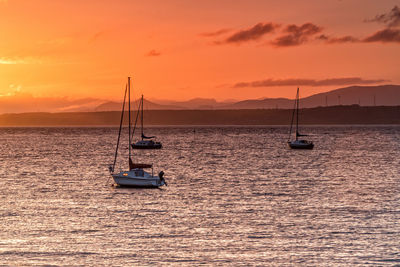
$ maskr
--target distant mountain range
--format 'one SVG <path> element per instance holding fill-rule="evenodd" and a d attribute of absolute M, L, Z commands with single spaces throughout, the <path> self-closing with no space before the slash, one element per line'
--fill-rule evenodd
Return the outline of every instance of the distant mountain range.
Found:
<path fill-rule="evenodd" d="M 0 113 L 49 112 L 90 112 L 113 111 L 120 111 L 122 107 L 122 102 L 105 101 L 101 99 L 87 98 L 78 99 L 60 98 L 42 98 L 23 93 L 19 93 L 14 95 L 0 97 Z M 382 85 L 380 86 L 352 86 L 310 96 L 300 99 L 300 108 L 307 108 L 356 104 L 360 106 L 400 106 L 400 85 Z M 145 99 L 144 104 L 145 110 L 227 110 L 250 109 L 292 109 L 294 104 L 294 100 L 285 98 L 276 98 L 254 99 L 239 101 L 230 100 L 219 102 L 214 99 L 204 98 L 197 98 L 186 101 L 178 101 L 156 100 L 150 101 Z M 136 110 L 138 106 L 138 101 L 135 101 L 133 110 Z"/>
<path fill-rule="evenodd" d="M 154 103 L 145 99 L 144 100 L 144 108 L 147 110 L 177 110 L 186 109 L 183 107 L 172 105 L 165 105 Z M 94 109 L 95 112 L 102 111 L 118 111 L 122 109 L 122 101 L 121 103 L 115 102 L 109 101 L 111 102 L 105 102 L 98 106 Z M 136 108 L 139 106 L 139 100 L 136 101 L 130 103 Z"/>
<path fill-rule="evenodd" d="M 338 89 L 323 93 L 316 94 L 308 97 L 302 98 L 300 101 L 301 108 L 310 108 L 324 106 L 349 105 L 372 106 L 395 106 L 400 105 L 400 85 L 383 85 L 379 86 L 354 86 Z M 151 101 L 145 100 L 144 106 L 146 110 L 201 110 L 224 109 L 228 110 L 233 109 L 288 109 L 293 108 L 294 100 L 285 98 L 267 98 L 263 99 L 247 100 L 236 102 L 218 102 L 214 99 L 207 99 L 197 98 L 187 101 L 159 101 L 160 103 L 155 103 Z M 106 102 L 94 108 L 94 111 L 116 111 L 121 110 L 122 103 L 112 102 Z M 138 101 L 135 101 L 134 106 L 137 107 Z"/>
<path fill-rule="evenodd" d="M 201 110 L 224 109 L 224 107 L 228 105 L 233 104 L 233 102 L 218 102 L 214 99 L 199 98 L 195 98 L 187 101 L 176 101 L 158 100 L 159 103 L 155 103 L 155 101 L 151 101 L 144 99 L 144 109 L 149 110 Z M 114 111 L 121 110 L 122 103 L 115 102 L 109 101 L 111 102 L 106 102 L 96 107 L 94 111 Z M 138 107 L 139 100 L 132 102 L 134 107 Z"/>

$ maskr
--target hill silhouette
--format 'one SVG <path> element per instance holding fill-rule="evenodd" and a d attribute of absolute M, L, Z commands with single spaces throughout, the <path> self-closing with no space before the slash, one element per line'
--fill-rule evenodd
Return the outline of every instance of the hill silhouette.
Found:
<path fill-rule="evenodd" d="M 348 105 L 356 104 L 362 106 L 393 106 L 400 105 L 400 85 L 382 85 L 380 86 L 354 86 L 342 88 L 323 93 L 316 94 L 311 96 L 300 99 L 300 104 L 302 108 L 309 108 L 323 106 Z M 259 109 L 263 108 L 267 109 L 276 108 L 282 108 L 284 109 L 293 108 L 294 100 L 283 98 L 267 98 L 260 100 L 247 100 L 224 106 L 223 109 L 252 109 L 254 108 Z"/>
<path fill-rule="evenodd" d="M 146 125 L 285 125 L 290 124 L 292 109 L 248 109 L 246 110 L 150 110 L 145 112 L 146 120 Z M 357 105 L 339 106 L 310 108 L 300 109 L 300 122 L 302 125 L 307 124 L 400 124 L 400 106 L 361 107 Z M 116 111 L 111 111 L 107 112 L 38 113 L 5 114 L 0 115 L 0 126 L 99 126 L 103 125 L 115 126 L 119 125 L 120 117 L 120 112 Z"/>
<path fill-rule="evenodd" d="M 171 105 L 164 105 L 155 103 L 148 100 L 144 99 L 144 109 L 149 110 L 176 110 L 185 109 L 185 108 L 177 106 Z M 122 106 L 122 102 L 116 102 L 111 101 L 103 103 L 102 104 L 96 107 L 94 111 L 116 111 L 121 110 Z M 137 109 L 139 105 L 140 100 L 135 100 L 137 101 L 132 101 L 131 104 L 134 109 Z"/>
<path fill-rule="evenodd" d="M 74 112 L 117 111 L 121 110 L 122 104 L 120 101 L 107 101 L 100 99 L 91 98 L 73 99 L 66 97 L 37 97 L 24 93 L 16 93 L 18 94 L 3 96 L 0 97 L 0 113 L 45 112 Z M 352 86 L 310 96 L 301 99 L 300 104 L 301 108 L 308 108 L 321 106 L 348 105 L 357 104 L 361 106 L 395 106 L 400 105 L 400 85 L 383 85 L 379 86 Z M 250 99 L 241 101 L 229 100 L 221 102 L 211 98 L 197 98 L 186 101 L 152 100 L 145 99 L 144 110 L 209 110 L 220 109 L 224 110 L 243 109 L 286 109 L 293 108 L 294 100 L 286 98 L 276 98 Z M 138 100 L 133 102 L 133 109 L 137 109 L 138 105 Z M 295 95 L 295 87 L 293 90 L 293 98 Z"/>
<path fill-rule="evenodd" d="M 338 89 L 323 93 L 319 93 L 311 96 L 300 99 L 300 104 L 302 108 L 309 108 L 323 106 L 348 105 L 356 104 L 362 106 L 393 106 L 400 105 L 400 85 L 381 85 L 379 86 L 352 86 Z M 145 100 L 145 109 L 154 110 L 170 110 L 193 109 L 197 110 L 218 109 L 230 110 L 235 109 L 288 109 L 293 108 L 294 99 L 282 98 L 268 98 L 262 99 L 246 100 L 230 103 L 222 102 L 218 102 L 214 99 L 200 98 L 197 98 L 186 101 L 159 101 L 163 104 L 158 104 L 152 101 Z M 98 106 L 94 111 L 116 111 L 121 109 L 122 104 L 115 102 L 107 102 Z M 134 105 L 137 106 L 137 100 Z"/>

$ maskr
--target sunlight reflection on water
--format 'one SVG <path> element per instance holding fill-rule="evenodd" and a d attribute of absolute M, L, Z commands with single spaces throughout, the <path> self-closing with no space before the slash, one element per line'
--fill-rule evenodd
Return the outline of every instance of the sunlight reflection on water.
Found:
<path fill-rule="evenodd" d="M 400 208 L 400 126 L 329 126 L 322 127 L 304 127 L 316 145 L 313 151 L 293 151 L 286 147 L 287 127 L 196 127 L 196 134 L 191 127 L 155 127 L 150 130 L 164 143 L 161 151 L 134 151 L 138 161 L 154 163 L 156 172 L 164 170 L 169 187 L 153 190 L 113 188 L 107 170 L 113 159 L 117 128 L 0 128 L 1 148 L 0 191 L 1 204 L 0 264 L 19 265 L 51 264 L 58 265 L 136 265 L 159 264 L 196 265 L 202 264 L 253 265 L 366 265 L 399 264 Z M 127 167 L 125 156 L 121 156 L 118 169 Z M 124 139 L 123 154 L 127 153 L 127 144 Z"/>

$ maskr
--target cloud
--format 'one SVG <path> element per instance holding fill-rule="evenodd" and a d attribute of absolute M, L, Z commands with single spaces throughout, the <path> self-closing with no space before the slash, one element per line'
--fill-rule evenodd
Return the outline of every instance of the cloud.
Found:
<path fill-rule="evenodd" d="M 322 34 L 323 35 L 318 36 L 316 39 L 324 41 L 329 44 L 347 43 L 354 43 L 359 42 L 361 41 L 357 38 L 349 35 L 348 36 L 338 37 L 333 37 Z"/>
<path fill-rule="evenodd" d="M 386 28 L 376 32 L 365 38 L 362 41 L 366 43 L 376 42 L 387 43 L 400 43 L 400 29 L 396 27 L 400 26 L 400 9 L 398 6 L 394 6 L 390 12 L 384 14 L 378 15 L 375 18 L 365 21 L 370 22 L 378 22 L 386 24 Z"/>
<path fill-rule="evenodd" d="M 0 57 L 0 65 L 12 65 L 31 64 L 39 64 L 42 62 L 39 60 L 35 59 L 31 57 L 22 58 L 20 57 Z"/>
<path fill-rule="evenodd" d="M 310 86 L 314 87 L 325 86 L 338 86 L 360 84 L 374 84 L 379 83 L 386 82 L 386 80 L 379 79 L 375 80 L 367 80 L 357 77 L 347 77 L 345 78 L 335 78 L 319 80 L 311 79 L 269 79 L 250 82 L 244 82 L 236 83 L 232 88 L 256 87 L 268 87 L 291 86 Z"/>
<path fill-rule="evenodd" d="M 161 53 L 153 49 L 153 50 L 150 51 L 145 55 L 149 57 L 154 57 L 162 55 L 161 54 Z"/>
<path fill-rule="evenodd" d="M 377 15 L 375 18 L 367 20 L 365 21 L 369 22 L 378 22 L 386 24 L 389 27 L 395 27 L 400 26 L 400 9 L 398 6 L 394 6 L 391 11 L 385 14 Z"/>
<path fill-rule="evenodd" d="M 220 30 L 213 32 L 206 32 L 199 34 L 200 36 L 207 37 L 214 37 L 222 35 L 231 31 L 231 29 L 220 29 Z"/>
<path fill-rule="evenodd" d="M 291 24 L 287 25 L 283 28 L 281 28 L 281 24 L 271 22 L 267 23 L 259 23 L 247 29 L 236 31 L 222 41 L 215 41 L 214 44 L 226 44 L 233 43 L 240 44 L 246 42 L 255 41 L 260 39 L 265 35 L 270 34 L 276 38 L 266 44 L 279 48 L 299 46 L 314 41 L 318 41 L 327 44 L 363 43 L 381 42 L 382 43 L 400 43 L 400 28 L 396 28 L 400 25 L 400 9 L 396 5 L 389 13 L 376 16 L 372 21 L 376 21 L 383 22 L 387 24 L 386 28 L 376 32 L 366 37 L 357 37 L 352 35 L 338 36 L 340 37 L 324 34 L 324 28 L 313 23 L 305 23 L 301 25 Z M 202 36 L 211 37 L 222 35 L 232 30 L 229 29 L 222 29 L 215 32 L 203 33 Z"/>
<path fill-rule="evenodd" d="M 76 44 L 72 49 L 69 45 L 73 44 L 72 38 L 68 37 L 61 37 L 48 40 L 43 40 L 35 42 L 27 43 L 23 43 L 18 47 L 14 49 L 10 49 L 9 51 L 3 51 L 4 57 L 1 59 L 11 59 L 17 62 L 16 64 L 27 64 L 47 61 L 50 58 L 56 56 L 59 60 L 61 55 L 70 55 L 76 51 Z"/>
<path fill-rule="evenodd" d="M 241 30 L 236 32 L 224 40 L 222 43 L 240 43 L 257 40 L 264 36 L 266 34 L 274 32 L 275 30 L 276 29 L 280 27 L 280 25 L 272 23 L 259 23 L 250 28 L 245 30 Z"/>
<path fill-rule="evenodd" d="M 25 62 L 21 60 L 17 60 L 3 57 L 1 58 L 0 59 L 0 65 L 9 65 L 24 64 Z"/>
<path fill-rule="evenodd" d="M 285 34 L 281 36 L 276 38 L 272 43 L 274 46 L 279 47 L 297 46 L 302 44 L 308 42 L 309 38 L 314 35 L 318 33 L 322 32 L 322 27 L 320 27 L 314 24 L 310 23 L 305 23 L 304 25 L 298 26 L 294 24 L 289 25 L 285 28 L 284 32 Z"/>
<path fill-rule="evenodd" d="M 106 100 L 91 98 L 72 99 L 67 97 L 34 97 L 29 93 L 20 91 L 20 86 L 16 87 L 18 88 L 13 88 L 15 92 L 9 93 L 6 95 L 0 95 L 0 114 L 5 113 L 39 112 L 55 112 L 66 111 L 70 112 L 75 111 L 94 111 L 96 107 L 105 102 Z"/>
<path fill-rule="evenodd" d="M 365 42 L 375 42 L 390 43 L 388 42 L 400 43 L 400 29 L 398 29 L 386 28 L 371 35 L 367 37 L 362 41 Z"/>

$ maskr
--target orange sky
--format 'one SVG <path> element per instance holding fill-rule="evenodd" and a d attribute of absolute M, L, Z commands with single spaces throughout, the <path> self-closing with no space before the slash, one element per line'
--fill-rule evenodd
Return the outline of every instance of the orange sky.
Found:
<path fill-rule="evenodd" d="M 38 97 L 96 98 L 118 100 L 122 98 L 124 84 L 128 75 L 132 76 L 136 97 L 143 93 L 147 98 L 185 100 L 197 97 L 218 99 L 249 99 L 267 97 L 294 97 L 297 84 L 301 87 L 303 96 L 355 84 L 373 85 L 386 83 L 400 84 L 399 66 L 400 52 L 400 18 L 397 13 L 400 0 L 308 0 L 304 1 L 286 0 L 277 1 L 259 0 L 148 0 L 144 1 L 128 0 L 84 0 L 80 1 L 62 0 L 0 0 L 0 95 L 7 96 L 28 94 Z"/>

